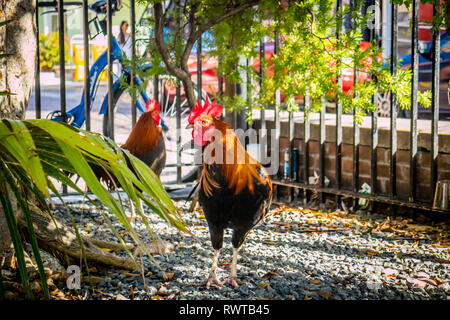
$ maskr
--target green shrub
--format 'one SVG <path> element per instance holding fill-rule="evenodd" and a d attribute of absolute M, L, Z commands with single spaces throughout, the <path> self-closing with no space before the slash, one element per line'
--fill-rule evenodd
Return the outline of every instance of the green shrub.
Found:
<path fill-rule="evenodd" d="M 59 37 L 58 33 L 50 33 L 46 35 L 42 34 L 39 35 L 39 52 L 41 71 L 53 71 L 55 65 L 59 65 Z M 70 57 L 68 53 L 69 45 L 67 39 L 65 39 L 65 62 L 67 63 Z"/>

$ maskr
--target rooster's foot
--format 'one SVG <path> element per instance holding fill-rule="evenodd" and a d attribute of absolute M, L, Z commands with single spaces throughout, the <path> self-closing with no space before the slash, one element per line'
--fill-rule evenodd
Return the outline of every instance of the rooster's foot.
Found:
<path fill-rule="evenodd" d="M 209 289 L 211 285 L 212 283 L 220 288 L 223 286 L 223 282 L 220 282 L 218 279 L 216 274 L 214 273 L 209 275 L 204 284 L 205 284 L 207 289 Z"/>
<path fill-rule="evenodd" d="M 201 286 L 206 286 L 207 289 L 209 289 L 211 285 L 212 284 L 220 288 L 223 287 L 223 282 L 220 282 L 215 274 L 210 274 L 208 277 L 208 278 L 201 282 L 192 284 L 192 286 L 200 287 Z"/>
<path fill-rule="evenodd" d="M 243 282 L 237 279 L 238 278 L 234 276 L 230 276 L 224 283 L 226 283 L 230 284 L 235 288 L 239 288 L 240 285 L 246 283 L 244 282 Z"/>

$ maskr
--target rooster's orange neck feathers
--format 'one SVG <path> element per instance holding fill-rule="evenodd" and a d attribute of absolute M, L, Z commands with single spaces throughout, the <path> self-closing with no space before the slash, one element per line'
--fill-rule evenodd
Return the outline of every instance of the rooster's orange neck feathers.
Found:
<path fill-rule="evenodd" d="M 158 144 L 161 133 L 161 128 L 157 126 L 150 112 L 144 112 L 141 116 L 132 130 L 127 140 L 122 148 L 129 150 L 133 155 L 140 157 L 144 156 L 147 152 L 155 148 Z"/>
<path fill-rule="evenodd" d="M 213 117 L 214 127 L 221 132 L 222 138 L 217 141 L 216 140 L 208 144 L 206 148 L 213 147 L 213 151 L 222 149 L 223 162 L 215 163 L 220 169 L 225 180 L 228 184 L 228 188 L 232 189 L 237 194 L 247 187 L 250 193 L 254 194 L 254 178 L 263 184 L 269 183 L 270 189 L 272 189 L 270 178 L 263 180 L 258 171 L 258 167 L 263 171 L 265 171 L 264 167 L 247 153 L 236 135 L 225 122 L 221 121 Z M 208 163 L 215 162 L 210 158 L 215 156 L 214 151 L 212 153 L 204 152 L 204 160 L 203 170 L 201 178 L 201 184 L 203 189 L 207 195 L 211 195 L 211 187 L 217 187 L 217 183 L 210 176 L 207 170 Z"/>

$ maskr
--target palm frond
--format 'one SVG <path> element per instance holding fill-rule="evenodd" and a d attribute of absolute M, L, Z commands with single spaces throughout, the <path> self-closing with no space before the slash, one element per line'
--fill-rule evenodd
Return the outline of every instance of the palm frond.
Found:
<path fill-rule="evenodd" d="M 55 222 L 51 210 L 47 203 L 51 193 L 63 200 L 51 179 L 58 181 L 70 187 L 91 202 L 95 203 L 88 194 L 80 188 L 70 179 L 70 175 L 77 174 L 92 192 L 114 215 L 126 229 L 139 247 L 155 261 L 126 217 L 122 198 L 116 199 L 106 187 L 99 182 L 90 165 L 98 165 L 114 175 L 129 199 L 139 208 L 138 201 L 143 201 L 160 217 L 181 231 L 189 231 L 186 225 L 179 215 L 173 203 L 158 178 L 150 168 L 128 152 L 122 150 L 112 141 L 97 134 L 78 129 L 68 125 L 48 120 L 4 120 L 0 121 L 0 199 L 17 256 L 19 271 L 27 298 L 33 297 L 28 281 L 21 237 L 10 199 L 10 193 L 15 197 L 27 224 L 34 257 L 37 263 L 45 296 L 49 298 L 43 265 L 40 257 L 38 244 L 35 236 L 27 197 L 30 193 Z M 134 257 L 106 214 L 102 213 L 104 219 L 136 265 Z M 144 214 L 138 211 L 148 231 L 152 237 L 151 228 Z M 82 252 L 83 246 L 77 226 L 72 222 Z M 136 175 L 127 165 L 127 157 Z"/>

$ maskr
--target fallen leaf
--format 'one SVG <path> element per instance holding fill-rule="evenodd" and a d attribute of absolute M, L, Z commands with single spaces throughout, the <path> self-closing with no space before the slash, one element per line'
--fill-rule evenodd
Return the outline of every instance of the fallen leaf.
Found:
<path fill-rule="evenodd" d="M 397 276 L 400 272 L 399 270 L 388 268 L 387 268 L 383 270 L 386 276 L 389 277 L 393 277 L 393 278 L 397 277 Z"/>
<path fill-rule="evenodd" d="M 58 295 L 60 292 L 60 290 L 56 288 L 56 289 L 49 293 L 52 295 Z"/>
<path fill-rule="evenodd" d="M 450 264 L 450 260 L 447 260 L 435 257 L 435 261 L 441 263 L 446 264 Z"/>
<path fill-rule="evenodd" d="M 156 295 L 156 296 L 151 297 L 151 300 L 164 300 L 165 298 L 161 296 Z"/>
<path fill-rule="evenodd" d="M 127 277 L 137 277 L 141 275 L 139 274 L 138 274 L 126 272 L 125 275 Z"/>
<path fill-rule="evenodd" d="M 174 276 L 174 272 L 170 273 L 164 273 L 163 276 L 163 280 L 166 281 L 170 281 Z"/>
<path fill-rule="evenodd" d="M 90 233 L 90 229 L 89 225 L 86 225 L 86 232 L 89 233 Z"/>
<path fill-rule="evenodd" d="M 270 245 L 275 245 L 278 243 L 271 241 L 265 240 L 264 239 L 263 244 Z"/>
<path fill-rule="evenodd" d="M 93 273 L 97 273 L 98 271 L 99 270 L 95 267 L 91 267 L 90 269 L 89 267 L 89 272 Z"/>
<path fill-rule="evenodd" d="M 75 300 L 73 301 L 77 300 L 77 298 L 73 296 L 70 292 L 67 292 L 65 295 L 65 297 L 71 300 Z"/>
<path fill-rule="evenodd" d="M 443 281 L 436 277 L 433 278 L 433 279 L 435 282 L 437 286 L 444 284 L 443 283 Z"/>
<path fill-rule="evenodd" d="M 266 282 L 261 282 L 257 285 L 262 288 L 266 288 L 270 286 L 270 283 Z"/>
<path fill-rule="evenodd" d="M 218 263 L 218 266 L 221 267 L 228 267 L 229 268 L 230 267 L 232 263 L 228 262 L 230 263 Z"/>
<path fill-rule="evenodd" d="M 197 216 L 197 219 L 205 219 L 205 216 L 204 215 L 201 215 Z"/>
<path fill-rule="evenodd" d="M 101 248 L 102 250 L 107 252 L 111 252 L 113 250 L 110 248 Z"/>
<path fill-rule="evenodd" d="M 265 279 L 269 280 L 273 277 L 275 276 L 278 277 L 282 278 L 283 277 L 278 274 L 270 271 L 268 272 L 263 276 L 262 275 L 262 279 L 267 280 Z"/>
<path fill-rule="evenodd" d="M 431 244 L 433 246 L 443 248 L 450 247 L 450 242 L 443 242 L 439 243 Z"/>
<path fill-rule="evenodd" d="M 327 299 L 331 299 L 335 298 L 327 291 L 325 291 L 318 294 L 320 295 L 320 296 Z"/>
<path fill-rule="evenodd" d="M 305 295 L 304 300 L 312 300 L 312 298 L 307 295 Z"/>
<path fill-rule="evenodd" d="M 310 284 L 319 285 L 320 283 L 320 281 L 316 280 L 312 280 L 311 279 Z"/>
<path fill-rule="evenodd" d="M 376 255 L 377 257 L 380 253 L 376 251 L 372 250 L 371 251 L 370 249 L 366 251 L 367 254 L 372 256 Z"/>
<path fill-rule="evenodd" d="M 159 296 L 163 296 L 167 297 L 173 295 L 178 295 L 181 293 L 177 291 L 169 291 L 165 285 L 165 284 L 162 285 L 160 285 L 157 289 L 157 295 Z"/>
<path fill-rule="evenodd" d="M 131 300 L 134 300 L 134 291 L 133 287 L 130 287 L 129 291 L 130 293 Z"/>
<path fill-rule="evenodd" d="M 414 242 L 411 246 L 412 247 L 414 248 L 418 246 L 419 245 L 419 241 Z"/>

